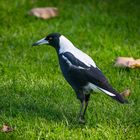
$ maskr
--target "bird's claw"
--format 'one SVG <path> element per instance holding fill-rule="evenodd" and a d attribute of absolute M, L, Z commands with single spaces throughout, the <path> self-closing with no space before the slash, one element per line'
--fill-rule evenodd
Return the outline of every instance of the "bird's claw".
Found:
<path fill-rule="evenodd" d="M 79 123 L 81 124 L 85 124 L 85 120 L 84 117 L 80 116 L 82 117 L 79 117 Z"/>

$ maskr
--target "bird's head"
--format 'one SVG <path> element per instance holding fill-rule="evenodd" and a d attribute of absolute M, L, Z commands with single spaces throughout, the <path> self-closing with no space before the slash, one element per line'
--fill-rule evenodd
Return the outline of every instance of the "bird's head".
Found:
<path fill-rule="evenodd" d="M 52 33 L 50 34 L 46 37 L 34 43 L 32 46 L 37 46 L 42 44 L 46 44 L 54 47 L 59 54 L 64 52 L 68 50 L 70 50 L 75 46 L 70 42 L 72 41 L 70 41 L 64 36 L 58 33 Z"/>
<path fill-rule="evenodd" d="M 52 46 L 57 49 L 59 48 L 60 36 L 62 36 L 58 33 L 52 33 L 50 34 L 46 37 L 34 43 L 32 46 L 37 46 L 43 44 L 49 45 Z"/>

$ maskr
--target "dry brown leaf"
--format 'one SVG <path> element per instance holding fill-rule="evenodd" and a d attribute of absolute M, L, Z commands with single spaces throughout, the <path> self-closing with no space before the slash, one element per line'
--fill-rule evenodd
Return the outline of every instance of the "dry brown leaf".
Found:
<path fill-rule="evenodd" d="M 1 130 L 3 132 L 10 132 L 14 130 L 9 126 L 6 124 L 4 124 Z"/>
<path fill-rule="evenodd" d="M 58 8 L 52 7 L 46 7 L 42 8 L 34 8 L 29 11 L 29 15 L 31 15 L 35 16 L 39 18 L 46 19 L 52 18 L 58 16 Z"/>
<path fill-rule="evenodd" d="M 132 68 L 138 68 L 139 67 L 140 69 L 140 59 L 138 59 L 131 62 L 128 62 L 128 66 Z"/>
<path fill-rule="evenodd" d="M 129 97 L 130 95 L 130 89 L 127 89 L 120 94 L 124 97 Z"/>
<path fill-rule="evenodd" d="M 130 57 L 118 57 L 116 60 L 115 66 L 122 67 L 136 68 L 140 68 L 140 59 L 135 60 L 134 58 Z"/>

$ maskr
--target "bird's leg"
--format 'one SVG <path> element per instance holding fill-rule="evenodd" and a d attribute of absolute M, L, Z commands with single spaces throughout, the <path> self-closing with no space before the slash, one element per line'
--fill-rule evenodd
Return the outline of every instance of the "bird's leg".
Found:
<path fill-rule="evenodd" d="M 87 109 L 89 100 L 90 98 L 90 94 L 86 94 L 88 95 L 85 95 L 85 106 L 83 114 L 83 118 L 85 114 Z"/>
<path fill-rule="evenodd" d="M 85 123 L 84 115 L 85 113 L 84 114 L 85 110 L 84 112 L 85 108 L 85 105 L 86 97 L 84 93 L 82 92 L 84 91 L 77 91 L 76 94 L 77 92 L 77 97 L 80 101 L 81 102 L 81 106 L 79 116 L 79 123 Z"/>
<path fill-rule="evenodd" d="M 79 116 L 79 123 L 85 123 L 84 115 L 83 108 L 85 112 L 85 107 L 84 109 L 85 105 L 85 101 L 84 99 L 81 103 L 81 106 Z"/>
<path fill-rule="evenodd" d="M 90 97 L 90 94 L 86 94 L 88 95 L 85 95 L 85 100 L 81 103 L 84 105 L 82 105 L 84 109 L 83 114 L 81 110 L 80 111 L 81 113 L 79 118 L 81 118 L 78 120 L 82 120 L 82 123 L 85 123 L 85 119 L 84 118 L 88 105 Z"/>
<path fill-rule="evenodd" d="M 82 117 L 83 115 L 83 119 L 84 117 L 87 109 L 88 103 L 88 101 L 85 101 L 85 107 L 83 113 Z"/>

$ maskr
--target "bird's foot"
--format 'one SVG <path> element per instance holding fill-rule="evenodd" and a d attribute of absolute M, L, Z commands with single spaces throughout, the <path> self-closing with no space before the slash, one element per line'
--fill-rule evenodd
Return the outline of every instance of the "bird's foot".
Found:
<path fill-rule="evenodd" d="M 79 123 L 81 124 L 85 124 L 86 121 L 85 120 L 83 116 L 80 116 L 79 119 Z"/>

